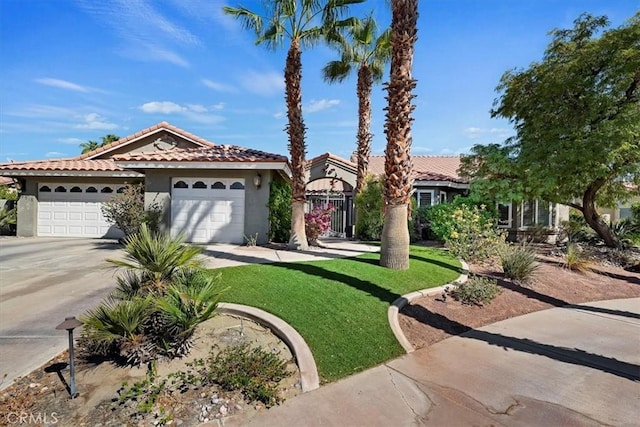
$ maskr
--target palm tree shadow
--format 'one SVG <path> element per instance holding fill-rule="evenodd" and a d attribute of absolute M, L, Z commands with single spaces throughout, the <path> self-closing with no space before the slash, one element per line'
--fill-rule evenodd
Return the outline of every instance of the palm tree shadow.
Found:
<path fill-rule="evenodd" d="M 474 329 L 440 314 L 432 312 L 420 305 L 409 304 L 403 309 L 402 313 L 422 323 L 445 332 L 449 334 L 485 342 L 490 345 L 541 356 L 565 363 L 583 366 L 601 371 L 633 381 L 640 381 L 640 366 L 613 358 L 588 352 L 578 348 L 570 348 L 541 343 L 530 339 L 513 337 L 481 330 Z"/>

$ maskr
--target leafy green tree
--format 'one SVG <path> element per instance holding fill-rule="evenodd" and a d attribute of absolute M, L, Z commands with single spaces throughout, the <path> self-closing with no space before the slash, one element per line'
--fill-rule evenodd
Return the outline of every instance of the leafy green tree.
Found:
<path fill-rule="evenodd" d="M 82 149 L 81 155 L 111 143 L 119 140 L 120 138 L 119 136 L 112 134 L 108 134 L 105 136 L 101 137 L 101 143 L 95 142 L 97 141 L 90 140 L 84 143 L 81 143 L 80 146 Z"/>
<path fill-rule="evenodd" d="M 359 239 L 366 240 L 380 240 L 384 221 L 383 212 L 382 183 L 380 179 L 372 175 L 368 175 L 365 179 L 364 185 L 361 191 L 356 196 L 356 209 L 361 212 L 356 221 L 356 235 Z"/>
<path fill-rule="evenodd" d="M 497 89 L 501 97 L 494 102 L 492 117 L 508 118 L 514 125 L 517 134 L 502 144 L 476 145 L 472 150 L 473 154 L 463 159 L 462 173 L 472 179 L 472 190 L 504 200 L 521 200 L 525 198 L 536 198 L 569 205 L 582 213 L 587 223 L 609 247 L 620 247 L 620 242 L 596 211 L 596 205 L 609 206 L 630 196 L 623 181 L 640 182 L 640 12 L 619 28 L 602 31 L 608 24 L 606 17 L 580 16 L 574 21 L 574 28 L 552 30 L 552 38 L 541 62 L 532 63 L 528 69 L 506 71 Z"/>
<path fill-rule="evenodd" d="M 414 107 L 412 103 L 413 93 L 416 83 L 412 76 L 412 66 L 415 42 L 417 38 L 418 0 L 392 0 L 391 48 L 392 46 L 390 80 L 387 86 L 387 97 L 388 103 L 385 127 L 387 142 L 385 153 L 385 173 L 383 191 L 385 219 L 381 239 L 380 266 L 402 271 L 409 268 L 409 246 L 410 238 L 407 226 L 409 215 L 411 194 L 413 185 L 412 168 L 410 152 L 412 140 L 411 130 L 412 114 Z"/>
<path fill-rule="evenodd" d="M 373 136 L 370 131 L 371 117 L 371 95 L 373 84 L 381 82 L 384 74 L 384 69 L 390 58 L 391 50 L 391 36 L 389 28 L 378 35 L 377 25 L 372 16 L 362 20 L 354 19 L 352 25 L 346 27 L 344 32 L 329 34 L 327 38 L 331 46 L 335 48 L 340 54 L 340 59 L 329 62 L 323 69 L 323 78 L 330 83 L 343 82 L 353 71 L 357 71 L 358 124 L 357 141 L 357 176 L 355 194 L 359 193 L 363 186 L 368 167 L 368 159 L 371 153 L 371 141 Z"/>
<path fill-rule="evenodd" d="M 302 114 L 302 93 L 301 89 L 302 73 L 302 63 L 301 59 L 302 49 L 311 47 L 319 41 L 323 35 L 339 26 L 347 25 L 352 19 L 339 20 L 339 16 L 347 11 L 347 6 L 363 0 L 330 0 L 326 1 L 310 0 L 274 0 L 264 2 L 265 17 L 244 7 L 224 7 L 223 11 L 241 21 L 245 28 L 253 31 L 257 37 L 256 44 L 265 44 L 268 48 L 275 49 L 281 46 L 286 38 L 289 43 L 284 73 L 288 123 L 286 130 L 288 134 L 292 177 L 292 210 L 291 233 L 289 243 L 290 249 L 305 250 L 309 248 L 305 232 L 304 210 L 306 199 L 305 159 L 306 151 L 305 135 L 306 131 Z"/>

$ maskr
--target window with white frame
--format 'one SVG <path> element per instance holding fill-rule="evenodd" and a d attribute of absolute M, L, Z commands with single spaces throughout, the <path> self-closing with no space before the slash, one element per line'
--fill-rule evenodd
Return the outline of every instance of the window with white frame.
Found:
<path fill-rule="evenodd" d="M 522 201 L 521 208 L 521 212 L 520 225 L 523 227 L 532 227 L 540 225 L 550 227 L 556 227 L 556 205 L 548 202 L 536 200 Z"/>
<path fill-rule="evenodd" d="M 510 228 L 512 225 L 512 203 L 497 203 L 498 219 L 498 227 L 503 228 Z"/>
<path fill-rule="evenodd" d="M 447 203 L 447 193 L 444 191 L 440 191 L 439 196 L 439 203 Z"/>
<path fill-rule="evenodd" d="M 426 206 L 430 206 L 434 204 L 435 192 L 434 190 L 417 190 L 416 195 L 418 207 Z"/>

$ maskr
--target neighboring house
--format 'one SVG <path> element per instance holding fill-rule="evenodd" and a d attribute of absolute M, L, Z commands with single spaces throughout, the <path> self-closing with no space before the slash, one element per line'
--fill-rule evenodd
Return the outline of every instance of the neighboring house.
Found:
<path fill-rule="evenodd" d="M 289 179 L 290 173 L 288 162 L 285 156 L 229 145 L 218 145 L 164 122 L 162 122 L 110 144 L 74 158 L 0 164 L 0 175 L 18 179 L 21 191 L 18 207 L 17 236 L 120 237 L 123 233 L 106 222 L 101 212 L 101 205 L 122 190 L 126 183 L 143 181 L 145 185 L 145 206 L 156 204 L 162 208 L 161 228 L 174 234 L 182 233 L 189 242 L 201 243 L 218 242 L 242 243 L 245 236 L 258 234 L 258 243 L 265 243 L 268 238 L 268 203 L 270 182 L 275 179 Z"/>
<path fill-rule="evenodd" d="M 309 161 L 307 165 L 307 195 L 311 207 L 324 203 L 332 203 L 337 208 L 332 219 L 332 234 L 351 236 L 354 222 L 353 213 L 353 192 L 357 167 L 355 163 L 344 159 L 330 153 L 326 153 Z M 457 196 L 469 194 L 469 181 L 459 176 L 460 156 L 432 156 L 418 155 L 412 157 L 414 181 L 414 196 L 418 207 L 435 205 L 439 203 L 450 202 Z M 568 219 L 569 208 L 565 206 L 533 200 L 520 203 L 498 204 L 499 220 L 499 227 L 508 231 L 510 240 L 522 238 L 533 232 L 539 232 L 544 226 L 552 241 L 556 235 L 561 221 Z M 384 175 L 385 156 L 380 155 L 369 156 L 368 172 L 374 175 Z"/>
<path fill-rule="evenodd" d="M 640 203 L 640 189 L 631 183 L 624 184 L 630 193 L 630 198 L 625 202 L 621 202 L 614 208 L 598 208 L 599 214 L 604 217 L 605 221 L 613 224 L 623 219 L 632 217 L 631 206 L 635 203 Z"/>

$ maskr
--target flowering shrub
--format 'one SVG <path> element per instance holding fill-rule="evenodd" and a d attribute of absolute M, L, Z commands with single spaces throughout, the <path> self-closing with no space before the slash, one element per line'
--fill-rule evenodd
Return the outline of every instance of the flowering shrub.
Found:
<path fill-rule="evenodd" d="M 444 236 L 444 240 L 450 251 L 453 255 L 473 262 L 481 262 L 497 255 L 502 247 L 505 243 L 505 234 L 498 230 L 495 222 L 487 219 L 484 206 L 478 206 L 460 205 L 451 213 L 450 230 L 449 234 Z"/>
<path fill-rule="evenodd" d="M 307 238 L 310 242 L 315 242 L 321 236 L 330 229 L 331 223 L 331 214 L 334 210 L 333 206 L 330 204 L 325 207 L 323 206 L 317 206 L 310 212 L 305 214 L 305 227 Z"/>

